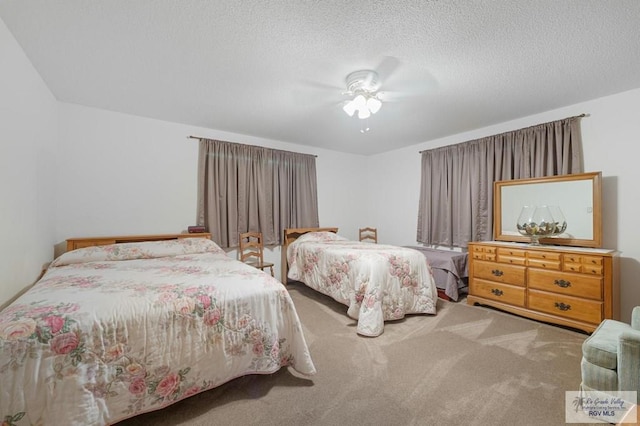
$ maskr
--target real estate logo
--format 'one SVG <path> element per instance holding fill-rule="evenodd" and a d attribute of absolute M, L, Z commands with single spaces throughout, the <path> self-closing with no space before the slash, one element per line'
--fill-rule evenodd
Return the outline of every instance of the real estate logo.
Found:
<path fill-rule="evenodd" d="M 637 424 L 637 391 L 612 391 L 604 392 L 592 390 L 581 390 L 579 391 L 565 391 L 565 423 L 603 423 L 624 424 L 626 423 Z"/>

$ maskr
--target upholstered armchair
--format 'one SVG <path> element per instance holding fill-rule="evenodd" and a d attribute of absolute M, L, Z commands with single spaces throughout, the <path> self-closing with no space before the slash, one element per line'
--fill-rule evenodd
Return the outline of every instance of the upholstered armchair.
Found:
<path fill-rule="evenodd" d="M 640 397 L 640 305 L 632 310 L 632 320 L 630 325 L 616 320 L 604 320 L 588 339 L 584 341 L 582 348 L 583 357 L 581 364 L 582 383 L 581 388 L 585 390 L 606 391 L 636 391 Z"/>

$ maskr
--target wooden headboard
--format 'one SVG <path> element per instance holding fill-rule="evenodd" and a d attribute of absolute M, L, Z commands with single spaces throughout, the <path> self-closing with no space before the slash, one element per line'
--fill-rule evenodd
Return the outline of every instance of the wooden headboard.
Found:
<path fill-rule="evenodd" d="M 83 238 L 71 238 L 66 240 L 67 244 L 66 252 L 80 248 L 105 245 L 122 243 L 139 242 L 154 241 L 173 240 L 185 238 L 211 238 L 211 233 L 183 233 L 181 234 L 168 234 L 146 235 L 122 236 L 87 237 Z"/>
<path fill-rule="evenodd" d="M 329 232 L 338 233 L 338 227 L 331 227 L 329 228 L 288 228 L 284 230 L 283 240 L 281 250 L 282 267 L 281 270 L 281 282 L 286 285 L 287 283 L 288 266 L 287 257 L 287 250 L 290 243 L 291 243 L 304 234 L 311 232 Z"/>

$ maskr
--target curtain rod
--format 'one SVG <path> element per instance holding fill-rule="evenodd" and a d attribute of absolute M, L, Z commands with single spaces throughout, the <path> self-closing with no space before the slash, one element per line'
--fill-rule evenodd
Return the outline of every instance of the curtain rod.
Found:
<path fill-rule="evenodd" d="M 251 146 L 249 147 L 264 148 L 271 149 L 275 151 L 288 152 L 288 153 L 297 154 L 310 155 L 316 158 L 319 156 L 312 154 L 307 154 L 296 152 L 271 148 L 261 146 L 244 144 L 235 142 L 222 141 L 220 142 L 233 143 L 240 145 Z M 202 140 L 200 139 L 210 140 L 214 140 L 207 138 L 190 135 L 186 138 L 189 139 L 195 139 Z"/>
<path fill-rule="evenodd" d="M 534 127 L 550 123 L 557 121 L 561 121 L 570 119 L 575 118 L 582 118 L 587 117 L 590 115 L 588 114 L 584 113 L 582 114 L 570 117 L 567 117 L 563 119 L 555 120 L 530 126 L 523 128 L 505 132 L 501 133 L 500 134 L 508 133 L 532 127 Z M 424 152 L 431 150 L 432 149 L 426 149 L 418 152 L 421 154 Z M 498 134 L 496 135 L 491 135 L 494 136 L 500 135 Z M 463 143 L 465 142 L 461 142 L 459 143 Z M 478 138 L 481 139 L 483 138 Z"/>

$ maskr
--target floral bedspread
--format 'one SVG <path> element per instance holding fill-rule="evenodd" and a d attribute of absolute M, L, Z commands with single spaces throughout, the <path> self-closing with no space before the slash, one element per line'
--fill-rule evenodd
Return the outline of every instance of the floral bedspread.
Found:
<path fill-rule="evenodd" d="M 294 305 L 284 286 L 269 275 L 229 257 L 211 239 L 189 238 L 175 241 L 124 244 L 85 248 L 66 253 L 53 262 L 40 281 L 0 313 L 0 421 L 12 425 L 98 425 L 111 424 L 140 413 L 155 410 L 243 375 L 272 373 L 288 365 L 303 374 L 312 376 L 315 370 Z"/>
<path fill-rule="evenodd" d="M 330 232 L 311 232 L 303 235 L 290 244 L 287 250 L 287 258 L 289 265 L 288 278 L 302 282 L 306 285 L 348 306 L 347 315 L 358 320 L 357 333 L 367 336 L 378 336 L 384 331 L 384 321 L 402 319 L 406 314 L 419 313 L 436 314 L 437 290 L 431 272 L 423 254 L 413 249 L 388 245 L 351 241 Z"/>

